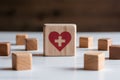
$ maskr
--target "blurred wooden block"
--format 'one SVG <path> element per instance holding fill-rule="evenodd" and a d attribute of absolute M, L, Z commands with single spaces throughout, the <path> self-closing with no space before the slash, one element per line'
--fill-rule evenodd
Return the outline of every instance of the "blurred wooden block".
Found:
<path fill-rule="evenodd" d="M 74 24 L 45 24 L 44 29 L 44 50 L 45 56 L 74 56 L 76 52 L 76 25 Z"/>
<path fill-rule="evenodd" d="M 10 49 L 11 46 L 9 42 L 0 42 L 0 56 L 8 56 L 10 54 L 11 48 Z"/>
<path fill-rule="evenodd" d="M 23 52 L 16 52 L 18 53 L 13 53 L 12 56 L 12 68 L 15 70 L 28 70 L 32 69 L 32 54 L 31 53 Z"/>
<path fill-rule="evenodd" d="M 93 37 L 80 37 L 79 42 L 79 47 L 82 48 L 92 48 L 93 46 Z"/>
<path fill-rule="evenodd" d="M 108 58 L 113 59 L 120 59 L 120 45 L 111 45 L 109 51 L 109 55 L 110 57 Z"/>
<path fill-rule="evenodd" d="M 109 46 L 113 45 L 112 44 L 112 39 L 108 38 L 102 38 L 98 40 L 98 50 L 109 50 Z"/>
<path fill-rule="evenodd" d="M 17 34 L 16 37 L 16 44 L 19 45 L 25 45 L 25 39 L 29 38 L 28 37 L 28 35 L 26 34 Z"/>
<path fill-rule="evenodd" d="M 84 69 L 87 70 L 100 70 L 104 68 L 105 55 L 101 52 L 95 51 L 90 51 L 92 52 L 88 52 L 84 54 Z"/>
<path fill-rule="evenodd" d="M 26 41 L 26 50 L 38 50 L 38 40 L 35 38 L 27 38 Z"/>

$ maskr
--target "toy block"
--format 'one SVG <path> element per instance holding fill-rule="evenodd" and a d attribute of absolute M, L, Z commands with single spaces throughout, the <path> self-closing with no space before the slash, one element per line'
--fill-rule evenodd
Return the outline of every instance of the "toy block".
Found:
<path fill-rule="evenodd" d="M 32 69 L 32 54 L 31 53 L 23 52 L 16 52 L 18 53 L 13 53 L 12 56 L 12 66 L 13 70 L 28 70 Z"/>
<path fill-rule="evenodd" d="M 92 48 L 93 46 L 93 37 L 80 37 L 79 42 L 79 47 L 82 48 Z"/>
<path fill-rule="evenodd" d="M 19 45 L 25 45 L 25 39 L 29 38 L 28 37 L 28 35 L 26 34 L 17 34 L 16 37 L 16 44 Z"/>
<path fill-rule="evenodd" d="M 120 45 L 111 45 L 109 49 L 109 55 L 110 57 L 108 58 L 113 59 L 120 59 Z"/>
<path fill-rule="evenodd" d="M 84 69 L 87 70 L 100 70 L 104 68 L 105 57 L 104 53 L 96 51 L 91 51 L 84 54 Z"/>
<path fill-rule="evenodd" d="M 38 50 L 38 40 L 35 38 L 27 38 L 26 41 L 26 50 Z"/>
<path fill-rule="evenodd" d="M 109 50 L 109 46 L 113 45 L 112 44 L 112 39 L 108 38 L 102 38 L 98 40 L 98 50 Z"/>
<path fill-rule="evenodd" d="M 45 24 L 44 29 L 44 55 L 47 56 L 74 56 L 76 51 L 76 25 L 74 24 Z"/>
<path fill-rule="evenodd" d="M 0 42 L 0 56 L 8 56 L 10 53 L 11 48 L 9 47 L 11 47 L 9 42 Z"/>

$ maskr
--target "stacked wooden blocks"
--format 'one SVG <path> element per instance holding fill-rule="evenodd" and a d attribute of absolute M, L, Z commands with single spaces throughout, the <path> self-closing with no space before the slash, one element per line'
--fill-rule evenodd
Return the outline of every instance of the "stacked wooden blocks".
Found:
<path fill-rule="evenodd" d="M 13 53 L 12 56 L 12 66 L 14 70 L 28 70 L 32 69 L 32 54 L 31 53 L 23 52 L 16 52 L 18 53 Z"/>

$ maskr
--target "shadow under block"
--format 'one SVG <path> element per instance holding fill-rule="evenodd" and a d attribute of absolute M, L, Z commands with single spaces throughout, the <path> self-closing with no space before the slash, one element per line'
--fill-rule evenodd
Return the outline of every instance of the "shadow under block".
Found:
<path fill-rule="evenodd" d="M 28 37 L 28 35 L 26 34 L 17 34 L 16 37 L 16 45 L 25 45 L 25 39 L 29 38 Z"/>
<path fill-rule="evenodd" d="M 27 38 L 26 41 L 26 50 L 38 50 L 38 40 L 35 38 Z"/>
<path fill-rule="evenodd" d="M 0 56 L 8 56 L 10 53 L 11 47 L 10 49 L 11 46 L 9 42 L 0 42 Z"/>
<path fill-rule="evenodd" d="M 109 46 L 113 45 L 112 44 L 112 39 L 108 38 L 102 38 L 98 40 L 98 50 L 109 50 Z"/>
<path fill-rule="evenodd" d="M 74 56 L 76 52 L 76 25 L 74 24 L 45 24 L 44 29 L 44 55 L 47 56 Z"/>
<path fill-rule="evenodd" d="M 13 53 L 12 56 L 12 66 L 13 70 L 31 70 L 32 68 L 32 54 L 31 53 L 23 52 L 16 52 L 18 53 Z"/>
<path fill-rule="evenodd" d="M 87 70 L 100 70 L 104 68 L 105 57 L 104 53 L 96 51 L 90 51 L 92 52 L 88 52 L 84 54 L 84 69 Z"/>
<path fill-rule="evenodd" d="M 80 37 L 79 42 L 79 47 L 82 48 L 92 48 L 93 46 L 93 37 Z"/>
<path fill-rule="evenodd" d="M 120 45 L 111 45 L 109 49 L 109 58 L 112 59 L 120 59 Z"/>

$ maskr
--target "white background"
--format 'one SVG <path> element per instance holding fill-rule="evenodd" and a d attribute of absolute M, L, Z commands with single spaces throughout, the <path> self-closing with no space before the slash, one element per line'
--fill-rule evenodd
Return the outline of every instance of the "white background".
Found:
<path fill-rule="evenodd" d="M 95 32 L 90 32 L 92 33 L 87 32 L 85 33 L 77 33 L 77 37 L 76 42 L 77 40 L 77 44 L 76 48 L 79 44 L 79 37 L 82 36 L 93 36 L 94 38 L 94 47 L 93 49 L 89 49 L 77 48 L 77 52 L 75 57 L 49 57 L 37 56 L 33 56 L 33 66 L 32 70 L 24 71 L 16 71 L 12 70 L 12 62 L 11 55 L 8 57 L 0 57 L 0 80 L 120 80 L 120 60 L 110 60 L 108 59 L 109 55 L 108 56 L 108 51 L 103 51 L 106 56 L 105 67 L 103 70 L 99 71 L 91 71 L 83 70 L 83 54 L 87 51 L 94 50 L 92 51 L 97 51 L 97 46 L 98 38 L 112 38 L 113 42 L 113 44 L 120 44 L 120 33 L 118 32 L 101 32 L 103 33 Z M 21 33 L 23 32 L 1 32 L 0 33 L 0 42 L 11 42 L 12 48 L 11 46 L 11 50 L 12 52 L 17 51 L 24 51 L 25 47 L 23 46 L 16 46 L 15 44 L 15 40 L 16 34 Z M 43 52 L 43 34 L 39 32 L 25 32 L 23 33 L 27 33 L 29 36 L 30 37 L 39 39 L 39 50 L 37 51 L 31 51 L 33 55 L 34 54 L 42 54 Z"/>

